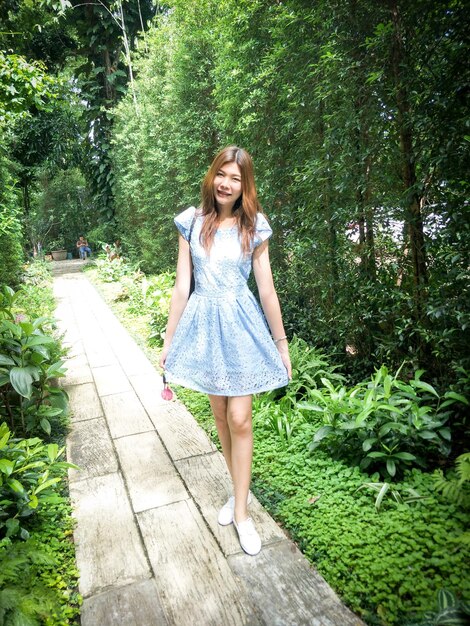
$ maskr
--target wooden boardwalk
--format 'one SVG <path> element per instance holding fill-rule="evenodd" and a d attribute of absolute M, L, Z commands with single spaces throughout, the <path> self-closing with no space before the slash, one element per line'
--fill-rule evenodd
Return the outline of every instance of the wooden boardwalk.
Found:
<path fill-rule="evenodd" d="M 216 514 L 229 493 L 230 481 L 221 455 L 183 405 L 161 401 L 161 377 L 83 274 L 80 261 L 54 263 L 58 326 L 70 350 L 67 376 L 61 382 L 70 395 L 72 425 L 67 445 L 68 459 L 82 468 L 69 473 L 70 491 L 77 523 L 75 534 L 81 593 L 84 598 L 81 626 L 207 626 L 265 625 L 270 626 L 360 626 L 364 623 L 348 609 L 255 499 L 249 508 L 264 545 L 260 554 L 252 558 L 241 551 L 234 526 L 219 527 Z"/>

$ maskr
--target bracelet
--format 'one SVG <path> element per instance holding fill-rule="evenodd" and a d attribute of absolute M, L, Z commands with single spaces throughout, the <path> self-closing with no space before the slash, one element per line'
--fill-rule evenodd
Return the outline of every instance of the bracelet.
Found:
<path fill-rule="evenodd" d="M 283 340 L 287 339 L 287 336 L 284 336 L 279 338 L 275 340 L 274 339 L 274 344 L 276 344 Z"/>

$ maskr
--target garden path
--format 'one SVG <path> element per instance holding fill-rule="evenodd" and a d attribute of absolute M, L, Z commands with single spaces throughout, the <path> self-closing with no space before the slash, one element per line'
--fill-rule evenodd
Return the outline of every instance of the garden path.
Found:
<path fill-rule="evenodd" d="M 58 326 L 70 351 L 66 362 L 67 374 L 61 382 L 70 396 L 71 428 L 67 443 L 68 459 L 82 469 L 69 471 L 70 491 L 77 524 L 74 535 L 83 601 L 81 626 L 186 626 L 299 625 L 320 626 L 360 626 L 363 622 L 349 611 L 255 499 L 250 509 L 264 545 L 257 557 L 246 556 L 240 549 L 233 526 L 221 527 L 216 523 L 217 511 L 228 495 L 231 484 L 221 455 L 182 404 L 161 400 L 161 377 L 84 275 L 79 261 L 54 262 L 54 286 Z"/>

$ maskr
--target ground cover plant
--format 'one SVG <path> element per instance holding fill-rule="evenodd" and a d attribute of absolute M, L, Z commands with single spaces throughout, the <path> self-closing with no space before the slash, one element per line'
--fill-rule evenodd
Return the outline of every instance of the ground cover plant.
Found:
<path fill-rule="evenodd" d="M 23 267 L 22 287 L 16 292 L 5 285 L 0 296 L 0 624 L 7 626 L 16 624 L 63 626 L 77 623 L 80 601 L 77 589 L 78 573 L 76 569 L 70 504 L 65 481 L 69 464 L 64 461 L 64 446 L 67 424 L 67 395 L 54 382 L 64 374 L 62 356 L 64 352 L 53 332 L 54 322 L 50 315 L 54 307 L 50 273 L 45 263 L 33 263 Z"/>
<path fill-rule="evenodd" d="M 387 470 L 387 458 L 360 470 L 356 453 L 365 457 L 371 448 L 364 450 L 363 444 L 376 428 L 380 438 L 394 433 L 418 447 L 436 443 L 435 463 L 448 452 L 449 439 L 439 433 L 468 400 L 456 391 L 440 398 L 419 371 L 404 380 L 384 367 L 359 385 L 351 385 L 325 353 L 294 336 L 290 344 L 293 366 L 293 379 L 286 390 L 275 390 L 254 398 L 255 451 L 253 469 L 253 491 L 261 502 L 292 536 L 304 553 L 349 606 L 371 626 L 444 623 L 443 619 L 452 618 L 457 625 L 466 623 L 464 600 L 470 598 L 470 581 L 465 575 L 466 562 L 470 555 L 467 527 L 470 516 L 466 497 L 468 486 L 466 456 L 453 469 L 452 460 L 435 470 L 423 471 L 416 459 L 397 459 L 393 476 Z M 102 292 L 129 329 L 148 341 L 145 348 L 154 364 L 158 363 L 158 347 L 149 345 L 149 324 L 144 332 L 133 323 L 134 315 L 124 308 L 133 300 L 116 298 L 125 282 L 121 277 L 119 285 L 101 284 Z M 178 387 L 177 394 L 220 449 L 215 426 L 207 396 Z M 353 445 L 339 445 L 356 428 L 345 429 L 345 436 L 337 435 L 338 446 L 312 446 L 316 436 L 332 416 L 340 423 L 353 421 L 364 428 Z M 456 600 L 450 607 L 438 605 L 438 596 Z M 143 306 L 140 314 L 148 317 L 149 311 Z M 373 403 L 367 407 L 366 393 Z M 90 273 L 97 281 L 96 269 Z M 453 409 L 452 415 L 440 415 Z M 393 410 L 382 408 L 387 403 Z"/>
<path fill-rule="evenodd" d="M 379 474 L 366 475 L 357 467 L 333 458 L 325 451 L 316 449 L 313 453 L 308 449 L 318 425 L 299 418 L 288 439 L 273 417 L 279 409 L 275 406 L 254 415 L 254 438 L 253 491 L 263 504 L 291 535 L 304 553 L 348 605 L 370 625 L 404 625 L 420 619 L 434 608 L 438 591 L 442 589 L 452 591 L 458 599 L 470 599 L 470 582 L 465 573 L 470 552 L 466 532 L 469 519 L 468 510 L 451 502 L 436 491 L 433 474 L 416 469 L 404 471 L 402 479 L 394 483 L 393 490 L 404 496 L 397 501 L 392 497 L 386 497 L 377 511 L 375 491 L 367 492 L 359 488 L 371 480 L 378 484 Z M 200 394 L 179 388 L 177 394 L 213 439 L 217 438 L 207 399 Z M 410 490 L 419 496 L 406 504 Z"/>

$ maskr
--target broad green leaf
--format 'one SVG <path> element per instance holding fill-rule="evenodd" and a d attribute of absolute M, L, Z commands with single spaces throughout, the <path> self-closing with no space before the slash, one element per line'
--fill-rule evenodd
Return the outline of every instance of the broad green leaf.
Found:
<path fill-rule="evenodd" d="M 47 418 L 42 418 L 40 421 L 40 425 L 43 430 L 49 435 L 51 434 L 51 425 Z"/>
<path fill-rule="evenodd" d="M 13 478 L 11 478 L 6 481 L 6 485 L 10 487 L 15 493 L 19 493 L 21 494 L 25 493 L 25 490 L 22 484 L 17 480 Z"/>
<path fill-rule="evenodd" d="M 13 471 L 15 464 L 14 462 L 8 459 L 0 459 L 0 472 L 8 476 L 10 476 Z"/>
<path fill-rule="evenodd" d="M 20 322 L 20 326 L 26 336 L 30 336 L 33 332 L 34 331 L 34 327 L 32 323 L 26 322 Z"/>
<path fill-rule="evenodd" d="M 42 345 L 46 345 L 54 343 L 55 341 L 53 338 L 45 335 L 32 335 L 25 341 L 24 347 L 30 347 Z"/>
<path fill-rule="evenodd" d="M 429 440 L 438 439 L 438 438 L 435 432 L 427 430 L 420 430 L 419 432 L 418 430 L 418 435 L 422 438 L 426 440 Z"/>
<path fill-rule="evenodd" d="M 59 448 L 58 444 L 52 443 L 47 445 L 47 454 L 50 461 L 53 462 L 57 459 Z"/>
<path fill-rule="evenodd" d="M 440 589 L 438 593 L 438 604 L 440 611 L 446 610 L 448 608 L 457 606 L 458 602 L 454 594 L 450 591 L 444 589 Z"/>
<path fill-rule="evenodd" d="M 449 391 L 444 394 L 444 398 L 449 398 L 457 401 L 462 403 L 466 405 L 470 405 L 468 399 L 464 396 L 453 391 Z"/>
<path fill-rule="evenodd" d="M 38 495 L 37 494 L 47 489 L 53 485 L 61 481 L 61 478 L 57 477 L 58 478 L 53 478 L 46 481 L 40 485 L 34 490 L 34 494 Z"/>
<path fill-rule="evenodd" d="M 30 373 L 27 368 L 14 367 L 10 371 L 10 380 L 13 387 L 18 394 L 26 398 L 30 398 L 32 394 L 32 385 L 33 379 Z"/>
<path fill-rule="evenodd" d="M 423 381 L 419 380 L 415 380 L 411 382 L 413 382 L 413 386 L 423 390 L 427 391 L 432 394 L 438 398 L 439 398 L 439 395 L 435 389 L 429 384 Z"/>
<path fill-rule="evenodd" d="M 18 520 L 13 518 L 10 518 L 6 520 L 5 525 L 7 529 L 6 536 L 9 537 L 16 535 L 19 529 L 20 525 Z"/>
<path fill-rule="evenodd" d="M 9 357 L 3 354 L 0 354 L 0 366 L 3 365 L 16 365 L 15 361 Z"/>
<path fill-rule="evenodd" d="M 386 464 L 387 470 L 391 477 L 395 476 L 396 472 L 396 465 L 392 458 L 391 460 L 390 457 L 388 460 L 387 458 Z"/>
<path fill-rule="evenodd" d="M 375 502 L 375 506 L 377 511 L 379 511 L 383 500 L 390 487 L 390 483 L 384 482 L 380 490 Z"/>
<path fill-rule="evenodd" d="M 398 453 L 394 453 L 394 457 L 395 457 L 401 460 L 407 460 L 411 461 L 416 460 L 416 456 L 410 453 L 406 452 L 396 452 Z"/>
<path fill-rule="evenodd" d="M 364 452 L 368 452 L 372 447 L 374 443 L 375 443 L 378 441 L 376 437 L 372 438 L 369 438 L 363 441 L 362 446 L 362 448 Z"/>
<path fill-rule="evenodd" d="M 322 440 L 326 437 L 331 433 L 333 429 L 332 427 L 328 425 L 324 425 L 317 430 L 314 436 L 313 442 L 316 443 Z"/>

